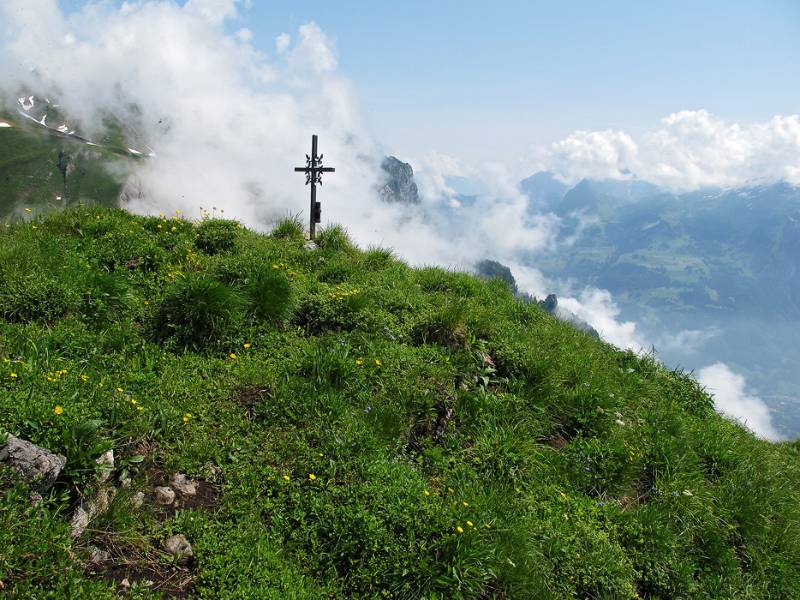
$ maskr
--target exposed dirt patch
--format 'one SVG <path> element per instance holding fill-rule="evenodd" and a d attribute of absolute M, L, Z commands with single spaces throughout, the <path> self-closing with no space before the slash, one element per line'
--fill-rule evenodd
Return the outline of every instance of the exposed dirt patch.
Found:
<path fill-rule="evenodd" d="M 156 553 L 145 554 L 133 545 L 117 545 L 109 538 L 104 540 L 103 548 L 111 558 L 87 565 L 86 574 L 115 582 L 117 594 L 125 594 L 134 586 L 151 590 L 170 598 L 186 598 L 191 596 L 194 588 L 194 564 L 191 560 L 184 565 L 159 563 L 159 557 Z"/>
<path fill-rule="evenodd" d="M 196 485 L 196 493 L 192 495 L 182 494 L 177 490 L 174 503 L 165 506 L 157 503 L 153 491 L 154 487 L 171 487 L 171 475 L 161 468 L 157 467 L 145 473 L 149 493 L 146 500 L 147 504 L 153 508 L 155 514 L 165 518 L 173 516 L 178 510 L 187 509 L 210 510 L 217 504 L 220 494 L 220 485 L 199 479 L 195 479 Z"/>
<path fill-rule="evenodd" d="M 248 420 L 254 420 L 256 416 L 256 408 L 262 401 L 271 397 L 271 391 L 268 387 L 248 386 L 239 389 L 236 393 L 235 400 L 238 405 L 242 407 Z"/>
<path fill-rule="evenodd" d="M 569 443 L 569 439 L 560 432 L 557 432 L 546 438 L 542 442 L 557 451 L 558 451 L 565 447 Z"/>
<path fill-rule="evenodd" d="M 435 444 L 442 437 L 455 414 L 453 407 L 445 402 L 438 402 L 436 405 L 436 419 L 431 419 L 426 415 L 418 418 L 409 435 L 407 449 L 411 451 L 420 451 L 426 438 L 432 440 Z"/>
<path fill-rule="evenodd" d="M 411 336 L 411 340 L 413 344 L 418 346 L 431 343 L 440 345 L 448 348 L 452 350 L 464 350 L 469 349 L 466 326 L 460 323 L 450 327 L 445 327 L 438 323 L 419 323 L 412 329 Z"/>

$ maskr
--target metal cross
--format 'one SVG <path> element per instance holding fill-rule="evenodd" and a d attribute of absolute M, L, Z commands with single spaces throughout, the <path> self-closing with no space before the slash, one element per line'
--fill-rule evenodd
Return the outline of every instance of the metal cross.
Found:
<path fill-rule="evenodd" d="M 322 185 L 322 181 L 321 176 L 323 172 L 334 172 L 335 168 L 325 167 L 322 166 L 323 155 L 317 155 L 317 136 L 315 133 L 312 137 L 312 146 L 311 155 L 306 155 L 306 167 L 295 167 L 295 172 L 302 172 L 306 173 L 306 185 L 311 184 L 311 203 L 310 226 L 310 239 L 313 240 L 315 235 L 315 225 L 321 222 L 321 204 L 316 201 L 316 184 Z"/>

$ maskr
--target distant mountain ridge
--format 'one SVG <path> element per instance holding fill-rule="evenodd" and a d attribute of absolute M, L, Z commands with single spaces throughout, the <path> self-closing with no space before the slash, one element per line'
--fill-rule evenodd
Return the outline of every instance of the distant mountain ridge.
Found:
<path fill-rule="evenodd" d="M 535 188 L 531 177 L 521 184 L 533 203 L 550 193 L 548 208 L 562 219 L 562 239 L 575 239 L 571 245 L 559 247 L 558 253 L 543 258 L 540 264 L 545 271 L 578 278 L 639 302 L 674 308 L 731 310 L 757 306 L 769 299 L 784 314 L 800 315 L 800 276 L 796 264 L 800 251 L 800 188 L 787 183 L 779 183 L 726 190 L 714 189 L 675 194 L 643 181 L 598 181 L 583 179 L 557 199 L 550 182 L 541 175 L 537 181 L 545 184 Z"/>

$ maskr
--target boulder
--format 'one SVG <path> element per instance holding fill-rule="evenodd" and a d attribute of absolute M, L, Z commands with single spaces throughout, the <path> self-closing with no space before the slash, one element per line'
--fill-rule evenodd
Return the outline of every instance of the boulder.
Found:
<path fill-rule="evenodd" d="M 16 437 L 12 435 L 8 435 L 4 445 L 0 449 L 0 461 L 18 470 L 29 481 L 36 491 L 45 492 L 50 489 L 57 479 L 66 464 L 66 458 L 61 455 L 55 454 L 30 442 Z"/>
<path fill-rule="evenodd" d="M 171 487 L 183 496 L 192 496 L 196 495 L 198 486 L 197 482 L 187 478 L 183 473 L 175 473 L 171 479 L 170 483 Z"/>
<path fill-rule="evenodd" d="M 178 534 L 166 538 L 163 544 L 164 550 L 169 554 L 175 556 L 179 556 L 185 559 L 191 558 L 193 555 L 193 550 L 191 544 L 183 534 Z"/>
<path fill-rule="evenodd" d="M 158 504 L 166 506 L 170 505 L 174 502 L 176 497 L 175 492 L 172 488 L 165 486 L 159 486 L 155 487 L 153 491 L 155 499 Z"/>

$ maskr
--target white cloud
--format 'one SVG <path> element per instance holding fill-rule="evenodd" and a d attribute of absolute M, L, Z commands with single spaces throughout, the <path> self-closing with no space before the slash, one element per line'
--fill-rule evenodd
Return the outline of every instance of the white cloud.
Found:
<path fill-rule="evenodd" d="M 589 323 L 600 335 L 604 340 L 621 348 L 640 352 L 648 349 L 645 341 L 637 330 L 635 321 L 619 321 L 620 310 L 612 298 L 610 291 L 593 288 L 586 288 L 579 293 L 577 298 L 573 297 L 559 297 L 559 307 L 567 310 Z"/>
<path fill-rule="evenodd" d="M 185 5 L 185 10 L 190 13 L 196 14 L 200 16 L 211 23 L 219 24 L 226 20 L 238 16 L 238 12 L 237 5 L 241 4 L 240 0 L 188 0 Z"/>
<path fill-rule="evenodd" d="M 740 422 L 754 432 L 757 436 L 773 441 L 781 439 L 781 435 L 773 427 L 769 410 L 765 403 L 759 398 L 753 395 L 748 391 L 744 377 L 734 372 L 724 363 L 718 362 L 700 370 L 697 374 L 697 380 L 702 385 L 713 395 L 716 409 L 722 414 L 733 418 Z"/>
<path fill-rule="evenodd" d="M 730 186 L 784 180 L 800 185 L 800 115 L 776 116 L 766 122 L 745 124 L 726 122 L 705 110 L 683 110 L 663 118 L 659 127 L 643 135 L 637 140 L 622 131 L 576 131 L 544 151 L 534 151 L 536 168 L 552 170 L 560 179 L 572 183 L 583 177 L 621 179 L 636 177 L 678 190 L 693 189 L 704 186 Z"/>
<path fill-rule="evenodd" d="M 284 53 L 287 50 L 291 43 L 291 36 L 286 33 L 282 33 L 276 37 L 275 44 L 277 53 L 280 54 Z"/>
<path fill-rule="evenodd" d="M 470 207 L 452 208 L 452 194 L 444 184 L 443 175 L 461 172 L 456 160 L 433 153 L 426 159 L 432 166 L 418 170 L 422 189 L 435 192 L 423 209 L 378 203 L 375 192 L 382 152 L 364 125 L 356 93 L 339 70 L 334 43 L 314 22 L 276 38 L 276 56 L 271 58 L 255 49 L 253 33 L 240 27 L 231 33 L 222 25 L 247 3 L 231 1 L 192 0 L 182 6 L 167 0 L 90 4 L 66 18 L 54 0 L 3 0 L 0 9 L 0 90 L 11 99 L 22 86 L 55 97 L 80 133 L 89 134 L 100 130 L 103 119 L 109 112 L 131 127 L 138 137 L 136 147 L 150 146 L 157 157 L 137 164 L 127 183 L 129 208 L 143 212 L 182 210 L 187 216 L 198 215 L 200 206 L 224 208 L 226 215 L 263 230 L 277 217 L 307 210 L 308 191 L 292 168 L 303 161 L 313 133 L 320 135 L 320 150 L 337 172 L 326 177 L 321 194 L 324 221 L 345 223 L 358 244 L 387 244 L 412 263 L 442 264 L 465 268 L 488 256 L 511 262 L 520 251 L 533 252 L 552 243 L 558 222 L 553 216 L 527 216 L 525 198 L 517 191 L 515 178 L 500 164 L 482 165 L 473 171 L 487 180 L 487 195 Z"/>
<path fill-rule="evenodd" d="M 574 182 L 584 177 L 599 179 L 615 179 L 624 178 L 629 175 L 627 170 L 638 162 L 638 146 L 631 137 L 623 132 L 608 130 L 595 132 L 575 131 L 566 138 L 552 145 L 548 168 L 565 181 Z"/>
<path fill-rule="evenodd" d="M 682 330 L 675 334 L 665 332 L 657 339 L 656 348 L 659 350 L 695 353 L 708 341 L 718 336 L 722 333 L 720 329 L 716 327 L 710 327 L 705 329 Z"/>

